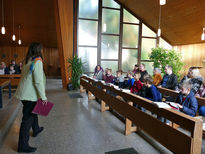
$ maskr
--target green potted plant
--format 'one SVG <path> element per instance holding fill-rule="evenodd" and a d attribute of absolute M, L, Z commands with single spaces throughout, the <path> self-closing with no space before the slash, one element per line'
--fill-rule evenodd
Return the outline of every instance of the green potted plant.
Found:
<path fill-rule="evenodd" d="M 67 88 L 70 89 L 79 89 L 80 85 L 80 76 L 82 75 L 83 71 L 82 67 L 83 65 L 82 60 L 81 62 L 81 58 L 79 58 L 79 57 L 75 55 L 73 58 L 69 58 L 68 61 L 69 65 L 68 68 L 68 72 L 71 72 L 72 74 L 71 78 L 72 88 Z"/>
<path fill-rule="evenodd" d="M 151 61 L 153 61 L 154 68 L 161 68 L 163 74 L 164 72 L 165 74 L 165 66 L 167 65 L 171 65 L 173 68 L 173 72 L 180 80 L 180 72 L 182 69 L 184 65 L 183 61 L 182 63 L 182 58 L 181 54 L 177 52 L 173 49 L 169 50 L 166 49 L 161 47 L 156 47 L 158 48 L 153 48 L 151 53 L 149 57 Z"/>

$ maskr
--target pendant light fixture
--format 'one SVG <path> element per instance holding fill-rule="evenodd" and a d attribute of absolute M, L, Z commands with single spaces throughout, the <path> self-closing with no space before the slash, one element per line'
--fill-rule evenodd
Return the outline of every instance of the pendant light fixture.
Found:
<path fill-rule="evenodd" d="M 15 0 L 13 0 L 13 31 L 12 40 L 15 41 L 16 39 L 14 28 L 14 4 Z"/>
<path fill-rule="evenodd" d="M 4 13 L 3 0 L 2 1 L 2 25 L 1 32 L 4 36 L 5 32 L 4 19 Z"/>
<path fill-rule="evenodd" d="M 160 5 L 165 5 L 166 4 L 166 0 L 160 0 Z"/>
<path fill-rule="evenodd" d="M 161 30 L 160 26 L 161 22 L 161 6 L 160 4 L 159 13 L 159 26 L 158 24 L 159 28 L 158 26 L 157 36 L 160 37 L 161 35 Z"/>
<path fill-rule="evenodd" d="M 203 28 L 203 31 L 201 36 L 201 40 L 205 40 L 205 32 L 204 34 L 205 28 Z"/>
<path fill-rule="evenodd" d="M 21 26 L 19 24 L 19 38 L 18 43 L 20 46 L 22 42 L 21 41 L 20 34 L 20 30 Z"/>

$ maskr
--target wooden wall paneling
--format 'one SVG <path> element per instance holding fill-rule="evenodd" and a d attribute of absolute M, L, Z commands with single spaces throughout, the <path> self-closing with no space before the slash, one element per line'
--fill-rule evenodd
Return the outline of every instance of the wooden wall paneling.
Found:
<path fill-rule="evenodd" d="M 60 76 L 59 65 L 60 65 L 59 58 L 58 49 L 56 48 L 43 48 L 44 67 L 44 69 L 46 76 L 51 76 L 53 77 Z M 18 64 L 24 60 L 26 56 L 28 49 L 28 47 L 26 46 L 0 46 L 0 62 L 5 62 L 7 66 L 9 65 L 12 59 L 16 60 L 17 65 Z M 5 57 L 2 57 L 2 55 L 5 55 Z M 49 65 L 52 65 L 52 67 L 49 67 Z M 15 55 L 17 56 L 15 59 Z"/>
<path fill-rule="evenodd" d="M 67 62 L 68 58 L 74 57 L 73 56 L 73 0 L 53 0 L 54 2 L 56 21 L 57 38 L 58 42 L 59 55 L 60 59 L 61 67 L 61 73 L 63 85 L 64 88 L 66 88 L 68 83 L 70 82 L 71 74 L 72 73 L 68 73 L 68 64 Z"/>
<path fill-rule="evenodd" d="M 199 44 L 195 44 L 185 45 L 175 46 L 174 49 L 178 51 L 182 54 L 182 59 L 185 64 L 184 69 L 185 70 L 181 73 L 186 74 L 188 71 L 189 67 L 196 66 L 194 67 L 203 67 L 202 59 L 203 60 L 205 60 L 205 43 L 201 43 Z M 203 77 L 205 78 L 205 68 L 202 68 L 200 70 L 200 71 Z M 205 65 L 203 66 L 205 67 Z"/>

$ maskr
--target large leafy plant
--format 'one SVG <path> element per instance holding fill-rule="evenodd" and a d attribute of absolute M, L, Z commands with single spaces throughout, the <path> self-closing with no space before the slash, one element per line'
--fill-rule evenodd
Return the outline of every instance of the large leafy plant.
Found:
<path fill-rule="evenodd" d="M 72 88 L 74 89 L 78 89 L 80 86 L 80 76 L 82 75 L 83 71 L 82 67 L 83 65 L 82 60 L 81 62 L 81 58 L 77 58 L 79 57 L 75 55 L 73 58 L 69 58 L 68 61 L 69 64 L 68 69 L 69 72 L 72 72 L 72 78 L 71 76 L 72 84 Z"/>
<path fill-rule="evenodd" d="M 163 74 L 164 72 L 165 74 L 165 66 L 167 65 L 171 65 L 173 68 L 173 72 L 178 78 L 179 80 L 180 78 L 180 72 L 182 69 L 184 65 L 183 61 L 182 63 L 182 58 L 181 54 L 172 49 L 170 50 L 164 49 L 166 48 L 156 47 L 158 48 L 153 48 L 151 53 L 150 56 L 150 60 L 154 62 L 154 68 L 161 68 Z"/>

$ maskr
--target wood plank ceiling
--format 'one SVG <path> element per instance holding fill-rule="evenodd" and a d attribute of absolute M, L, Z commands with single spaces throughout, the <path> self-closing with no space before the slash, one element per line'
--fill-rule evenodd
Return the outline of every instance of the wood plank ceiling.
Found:
<path fill-rule="evenodd" d="M 205 27 L 205 0 L 167 0 L 167 4 L 163 6 L 162 7 L 161 28 L 162 32 L 162 36 L 167 40 L 173 45 L 182 45 L 187 44 L 200 43 L 205 42 L 205 41 L 201 41 L 202 28 Z M 156 32 L 158 28 L 159 8 L 159 0 L 115 0 L 124 6 L 134 14 L 139 17 L 147 24 Z"/>
<path fill-rule="evenodd" d="M 52 0 L 4 0 L 4 9 L 5 21 L 4 19 L 6 30 L 6 34 L 4 35 L 0 34 L 0 45 L 17 45 L 17 41 L 13 42 L 11 39 L 13 34 L 13 30 L 12 26 L 13 24 L 12 7 L 14 4 L 14 11 L 15 33 L 18 40 L 18 25 L 22 25 L 21 35 L 22 45 L 26 46 L 35 41 L 40 42 L 46 47 L 57 47 L 56 25 L 55 23 L 54 4 Z M 0 28 L 2 25 L 2 0 L 0 2 Z"/>
<path fill-rule="evenodd" d="M 15 11 L 15 33 L 18 39 L 18 27 L 19 23 L 23 27 L 21 33 L 23 45 L 28 45 L 34 41 L 42 42 L 44 46 L 49 47 L 57 47 L 57 41 L 55 20 L 54 11 L 54 4 L 52 0 L 4 0 L 4 9 L 5 19 L 6 35 L 0 35 L 0 45 L 17 45 L 17 41 L 13 43 L 11 39 L 12 35 L 12 6 L 14 1 Z M 202 28 L 205 27 L 205 0 L 167 0 L 167 4 L 164 6 L 162 6 L 162 15 L 161 24 L 162 36 L 173 45 L 179 45 L 196 43 L 200 43 L 205 41 L 201 41 Z M 124 6 L 134 14 L 139 17 L 148 25 L 155 31 L 157 31 L 158 25 L 159 4 L 159 0 L 115 0 Z M 1 0 L 0 3 L 0 25 L 2 25 L 2 11 Z"/>

